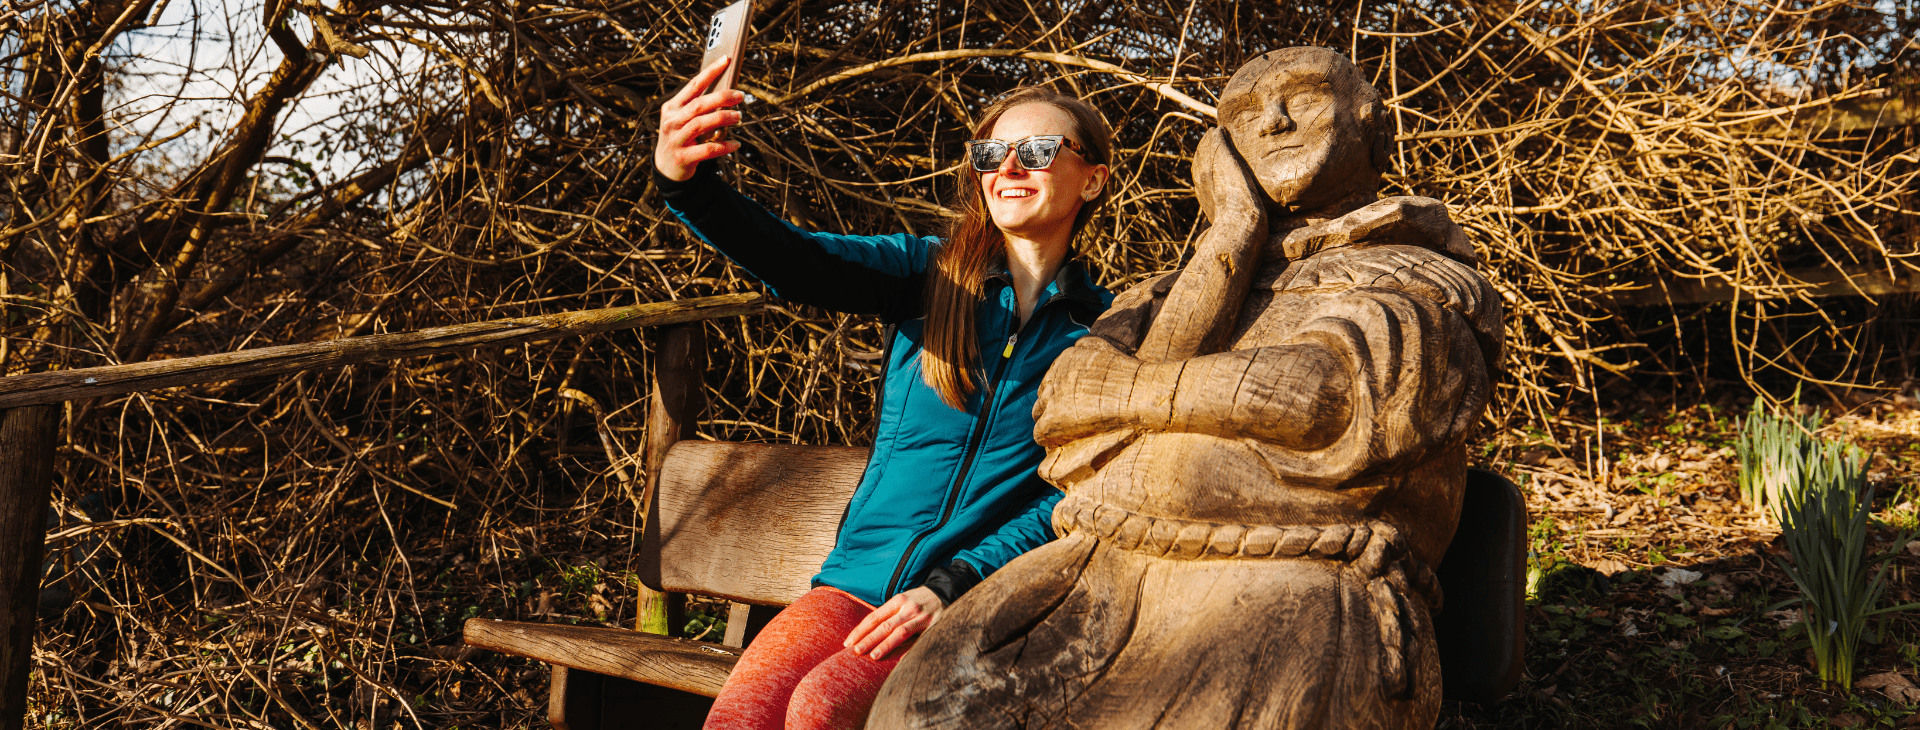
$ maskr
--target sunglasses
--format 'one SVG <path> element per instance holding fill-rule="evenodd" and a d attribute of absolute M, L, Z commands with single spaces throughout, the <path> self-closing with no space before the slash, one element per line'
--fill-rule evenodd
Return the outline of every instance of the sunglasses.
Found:
<path fill-rule="evenodd" d="M 1062 147 L 1069 149 L 1085 158 L 1086 153 L 1080 145 L 1062 135 L 1037 135 L 1013 142 L 991 139 L 970 140 L 966 142 L 969 160 L 974 171 L 983 173 L 997 171 L 1012 152 L 1022 167 L 1027 170 L 1040 170 L 1048 168 L 1054 161 Z"/>

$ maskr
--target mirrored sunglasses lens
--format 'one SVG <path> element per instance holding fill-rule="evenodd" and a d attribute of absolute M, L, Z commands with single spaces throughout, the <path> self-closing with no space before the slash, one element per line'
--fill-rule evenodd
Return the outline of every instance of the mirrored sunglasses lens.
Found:
<path fill-rule="evenodd" d="M 1030 170 L 1044 169 L 1049 166 L 1057 154 L 1060 144 L 1055 140 L 1028 139 L 1018 145 L 1018 153 L 1022 166 Z"/>
<path fill-rule="evenodd" d="M 973 169 L 980 172 L 990 172 L 998 169 L 1007 156 L 1008 150 L 1006 145 L 996 142 L 987 142 L 970 145 L 969 153 Z"/>

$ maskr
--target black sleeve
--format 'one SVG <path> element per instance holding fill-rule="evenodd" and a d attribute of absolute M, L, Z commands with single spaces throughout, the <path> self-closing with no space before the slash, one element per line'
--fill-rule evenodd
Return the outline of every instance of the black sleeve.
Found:
<path fill-rule="evenodd" d="M 931 590 L 942 600 L 945 605 L 950 606 L 962 595 L 982 581 L 981 576 L 973 566 L 964 560 L 954 559 L 947 566 L 931 569 L 923 585 Z"/>
<path fill-rule="evenodd" d="M 709 163 L 702 163 L 688 181 L 674 182 L 654 170 L 655 181 L 671 211 L 703 241 L 742 267 L 781 298 L 843 312 L 879 315 L 891 323 L 919 317 L 926 265 L 936 240 L 902 233 L 883 236 L 859 236 L 805 231 L 786 222 L 730 187 Z"/>

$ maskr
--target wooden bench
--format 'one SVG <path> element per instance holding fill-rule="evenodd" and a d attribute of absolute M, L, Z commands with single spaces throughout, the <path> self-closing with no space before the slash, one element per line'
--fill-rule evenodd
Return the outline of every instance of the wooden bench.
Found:
<path fill-rule="evenodd" d="M 463 630 L 467 644 L 541 660 L 554 666 L 549 692 L 549 720 L 564 730 L 590 730 L 631 725 L 602 719 L 645 718 L 647 728 L 697 728 L 736 661 L 740 650 L 778 609 L 803 595 L 833 545 L 839 521 L 864 468 L 869 449 L 859 448 L 685 441 L 673 446 L 665 459 L 643 537 L 638 571 L 644 584 L 655 590 L 709 596 L 736 602 L 722 643 L 702 642 L 611 628 L 469 619 Z"/>
<path fill-rule="evenodd" d="M 639 558 L 640 580 L 652 590 L 708 596 L 735 602 L 722 643 L 701 642 L 611 628 L 469 619 L 463 633 L 469 645 L 537 659 L 553 665 L 548 718 L 561 730 L 597 730 L 602 727 L 698 728 L 742 649 L 778 610 L 804 594 L 832 546 L 841 520 L 870 453 L 866 448 L 684 441 L 701 406 L 698 380 L 703 345 L 696 329 L 667 330 L 656 375 L 649 450 L 648 512 Z M 1525 513 L 1521 496 L 1512 483 L 1492 472 L 1475 468 L 1469 474 L 1461 524 L 1438 573 L 1447 607 L 1436 619 L 1447 698 L 1483 702 L 1503 697 L 1519 679 L 1524 650 Z"/>
<path fill-rule="evenodd" d="M 705 403 L 702 380 L 707 345 L 699 324 L 655 329 L 653 336 L 655 357 L 646 449 L 646 518 L 637 570 L 647 588 L 668 595 L 695 594 L 734 602 L 722 642 L 695 641 L 620 629 L 473 618 L 465 623 L 462 636 L 468 645 L 537 659 L 552 665 L 548 719 L 560 730 L 589 730 L 636 725 L 626 718 L 644 718 L 646 728 L 698 728 L 744 646 L 783 607 L 804 594 L 835 541 L 838 526 L 871 452 L 866 448 L 728 443 L 692 440 Z M 669 626 L 680 625 L 679 602 L 669 600 Z"/>

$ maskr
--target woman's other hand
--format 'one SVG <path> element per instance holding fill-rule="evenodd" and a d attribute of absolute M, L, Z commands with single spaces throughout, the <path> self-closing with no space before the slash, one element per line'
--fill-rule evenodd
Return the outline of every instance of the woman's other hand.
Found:
<path fill-rule="evenodd" d="M 934 624 L 946 605 L 931 589 L 921 586 L 896 595 L 870 614 L 855 627 L 843 644 L 855 653 L 866 655 L 875 660 L 885 659 L 891 652 Z"/>
<path fill-rule="evenodd" d="M 712 94 L 705 92 L 723 73 L 732 59 L 724 58 L 697 74 L 678 94 L 662 105 L 660 134 L 656 144 L 654 163 L 663 176 L 676 181 L 684 181 L 692 177 L 699 163 L 719 157 L 737 150 L 740 144 L 734 140 L 701 142 L 702 138 L 713 131 L 737 124 L 741 118 L 740 113 L 729 108 L 744 101 L 744 94 L 734 89 Z"/>

